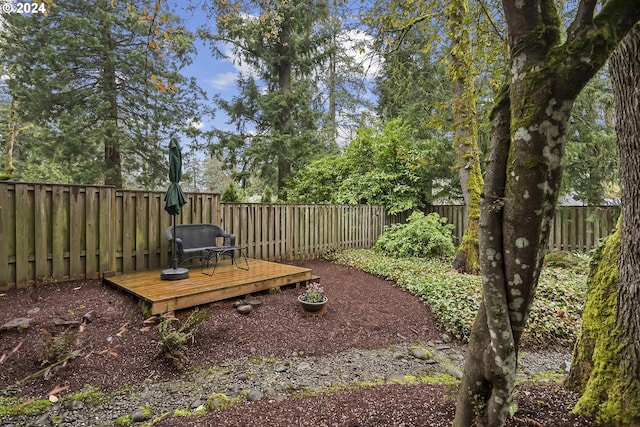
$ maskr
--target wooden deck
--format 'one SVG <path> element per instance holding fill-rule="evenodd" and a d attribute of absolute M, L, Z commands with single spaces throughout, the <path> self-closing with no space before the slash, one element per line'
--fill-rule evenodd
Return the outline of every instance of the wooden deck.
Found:
<path fill-rule="evenodd" d="M 104 278 L 103 282 L 113 285 L 138 297 L 142 305 L 150 308 L 151 314 L 158 314 L 174 310 L 186 308 L 235 297 L 242 296 L 276 287 L 307 282 L 313 278 L 311 269 L 253 259 L 248 259 L 249 270 L 242 270 L 227 262 L 219 263 L 212 277 L 202 273 L 211 273 L 212 267 L 201 270 L 200 266 L 195 266 L 190 269 L 189 277 L 181 280 L 160 280 L 161 270 L 155 270 L 129 274 L 125 274 Z"/>

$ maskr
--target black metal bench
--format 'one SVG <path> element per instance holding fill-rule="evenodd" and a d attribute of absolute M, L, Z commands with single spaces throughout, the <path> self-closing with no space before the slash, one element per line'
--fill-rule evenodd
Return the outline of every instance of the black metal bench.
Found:
<path fill-rule="evenodd" d="M 219 258 L 226 256 L 231 257 L 232 263 L 241 269 L 248 270 L 249 268 L 247 257 L 247 247 L 236 245 L 236 236 L 232 234 L 227 233 L 219 227 L 213 224 L 177 224 L 175 227 L 175 240 L 177 256 L 179 263 L 182 264 L 193 259 L 199 259 L 203 261 L 202 265 L 202 269 L 209 264 L 211 260 L 215 259 L 212 274 L 214 274 Z M 169 240 L 173 242 L 174 236 L 174 226 L 171 226 L 166 229 L 166 235 Z M 236 258 L 236 252 L 244 262 L 244 267 L 239 265 Z M 222 239 L 222 245 L 218 244 L 218 239 Z"/>

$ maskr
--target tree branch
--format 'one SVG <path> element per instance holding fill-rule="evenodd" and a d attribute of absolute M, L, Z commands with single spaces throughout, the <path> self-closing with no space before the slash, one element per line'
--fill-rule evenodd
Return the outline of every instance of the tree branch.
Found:
<path fill-rule="evenodd" d="M 593 14 L 598 0 L 583 0 L 579 3 L 577 12 L 574 20 L 571 24 L 568 30 L 569 37 L 575 36 L 576 32 L 581 28 L 592 23 L 593 21 Z"/>

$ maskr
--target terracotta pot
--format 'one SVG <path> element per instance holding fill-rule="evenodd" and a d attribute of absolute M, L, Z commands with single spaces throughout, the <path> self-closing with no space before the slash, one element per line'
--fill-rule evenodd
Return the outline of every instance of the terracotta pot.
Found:
<path fill-rule="evenodd" d="M 302 295 L 300 295 L 299 297 L 298 295 L 298 300 L 305 311 L 312 312 L 316 312 L 321 310 L 324 306 L 327 303 L 328 299 L 325 295 L 325 297 L 324 301 L 320 302 L 309 302 L 305 301 L 302 299 Z"/>

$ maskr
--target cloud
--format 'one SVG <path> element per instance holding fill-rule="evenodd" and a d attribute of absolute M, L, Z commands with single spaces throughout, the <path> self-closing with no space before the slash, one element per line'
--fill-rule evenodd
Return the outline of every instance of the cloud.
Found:
<path fill-rule="evenodd" d="M 372 50 L 371 46 L 373 43 L 373 37 L 369 34 L 363 31 L 357 29 L 353 29 L 345 32 L 338 38 L 338 42 L 344 50 L 347 56 L 353 58 L 355 62 L 361 66 L 364 73 L 370 79 L 377 76 L 382 64 L 381 63 L 383 59 Z"/>
<path fill-rule="evenodd" d="M 229 89 L 235 87 L 236 80 L 238 72 L 225 72 L 223 73 L 218 73 L 213 77 L 205 80 L 211 87 L 217 90 L 222 90 Z"/>

